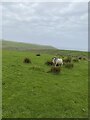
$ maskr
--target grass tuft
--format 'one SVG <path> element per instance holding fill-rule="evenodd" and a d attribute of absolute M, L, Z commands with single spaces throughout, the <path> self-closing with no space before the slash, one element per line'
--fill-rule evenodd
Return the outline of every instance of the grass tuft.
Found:
<path fill-rule="evenodd" d="M 74 64 L 72 63 L 66 63 L 65 66 L 66 68 L 70 68 L 69 69 L 74 67 Z"/>
<path fill-rule="evenodd" d="M 48 60 L 44 63 L 47 65 L 53 65 L 53 62 L 49 60 Z"/>
<path fill-rule="evenodd" d="M 39 66 L 33 65 L 35 66 L 31 66 L 29 69 L 29 70 L 40 71 L 44 72 L 44 68 L 43 68 Z"/>
<path fill-rule="evenodd" d="M 40 54 L 36 54 L 36 56 L 42 56 Z"/>
<path fill-rule="evenodd" d="M 31 60 L 28 58 L 24 58 L 24 61 L 22 62 L 27 63 L 31 63 Z"/>
<path fill-rule="evenodd" d="M 75 62 L 79 62 L 79 59 L 77 58 L 73 58 L 73 60 L 71 61 Z"/>
<path fill-rule="evenodd" d="M 65 63 L 70 63 L 72 61 L 72 57 L 70 56 L 69 56 L 63 59 L 64 64 Z"/>
<path fill-rule="evenodd" d="M 60 73 L 61 72 L 61 68 L 58 66 L 54 67 L 56 66 L 52 66 L 50 71 L 53 73 Z"/>

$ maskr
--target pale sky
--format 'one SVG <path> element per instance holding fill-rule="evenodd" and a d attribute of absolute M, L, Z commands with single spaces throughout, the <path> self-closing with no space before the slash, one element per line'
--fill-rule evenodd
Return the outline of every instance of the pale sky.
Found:
<path fill-rule="evenodd" d="M 2 38 L 7 40 L 23 42 L 41 44 L 46 45 L 50 45 L 60 49 L 65 49 L 84 50 L 88 51 L 88 3 L 82 2 L 47 2 L 43 3 L 39 2 L 21 2 L 17 3 L 13 2 L 9 3 L 3 3 L 2 12 Z"/>

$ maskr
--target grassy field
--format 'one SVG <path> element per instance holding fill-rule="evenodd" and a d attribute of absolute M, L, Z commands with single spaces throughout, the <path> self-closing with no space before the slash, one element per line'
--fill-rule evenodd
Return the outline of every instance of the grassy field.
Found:
<path fill-rule="evenodd" d="M 56 74 L 48 73 L 46 72 L 49 71 L 51 67 L 46 65 L 45 66 L 45 62 L 53 57 L 56 52 L 46 51 L 38 51 L 41 52 L 41 56 L 36 56 L 37 51 L 31 52 L 33 51 L 23 51 L 13 50 L 15 51 L 7 50 L 3 50 L 2 63 L 2 72 L 3 76 L 2 85 L 3 91 L 2 95 L 3 105 L 3 118 L 72 118 L 70 117 L 75 118 L 87 117 L 88 115 L 88 62 L 84 60 L 82 60 L 78 63 L 74 63 L 74 68 L 70 69 L 64 68 L 63 66 L 60 74 Z M 30 58 L 32 63 L 31 64 L 27 64 L 23 63 L 23 59 L 26 57 Z M 87 55 L 87 53 L 81 52 L 72 52 L 70 53 L 77 54 L 81 54 Z M 63 52 L 67 54 L 70 51 L 62 51 L 62 52 L 57 50 L 57 53 L 63 53 Z"/>

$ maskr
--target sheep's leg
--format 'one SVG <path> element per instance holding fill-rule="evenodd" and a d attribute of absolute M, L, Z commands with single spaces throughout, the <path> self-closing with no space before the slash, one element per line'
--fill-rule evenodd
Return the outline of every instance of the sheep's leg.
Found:
<path fill-rule="evenodd" d="M 56 68 L 56 63 L 55 66 Z"/>
<path fill-rule="evenodd" d="M 57 62 L 55 60 L 55 68 L 57 66 Z"/>

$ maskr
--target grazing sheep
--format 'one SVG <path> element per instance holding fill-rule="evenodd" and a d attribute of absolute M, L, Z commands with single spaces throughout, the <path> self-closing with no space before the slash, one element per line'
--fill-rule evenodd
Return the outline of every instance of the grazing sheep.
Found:
<path fill-rule="evenodd" d="M 55 67 L 61 65 L 63 65 L 63 60 L 61 58 L 57 58 L 56 57 L 52 58 L 52 61 L 55 66 Z"/>

